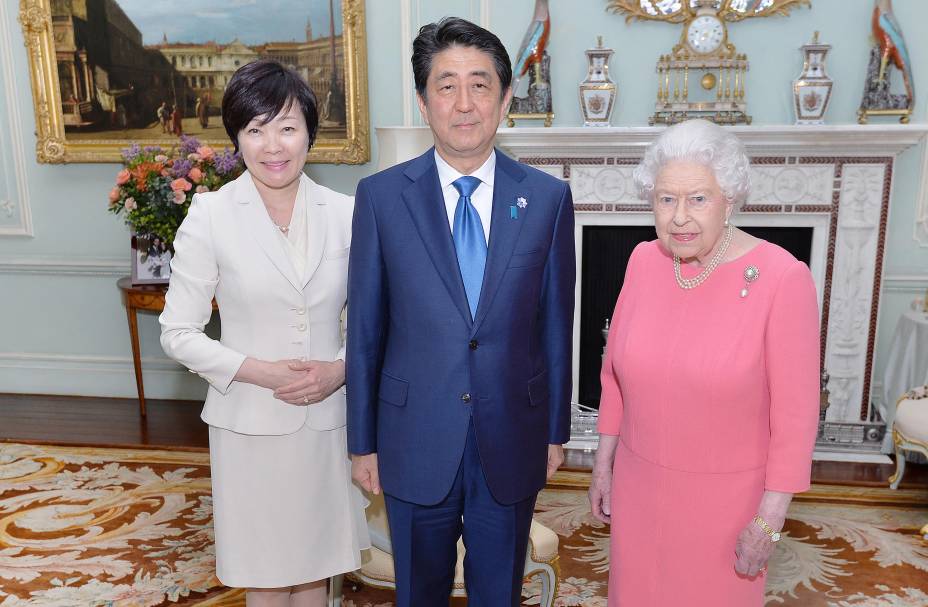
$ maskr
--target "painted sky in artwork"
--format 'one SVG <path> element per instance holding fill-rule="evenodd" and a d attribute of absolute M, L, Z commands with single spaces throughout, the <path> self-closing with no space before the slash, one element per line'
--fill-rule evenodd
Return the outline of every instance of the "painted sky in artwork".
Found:
<path fill-rule="evenodd" d="M 237 39 L 246 44 L 258 44 L 270 41 L 304 41 L 307 18 L 311 21 L 314 38 L 326 36 L 329 30 L 329 0 L 118 0 L 118 4 L 143 34 L 143 44 L 159 44 L 165 34 L 170 42 L 204 43 L 211 40 L 221 44 Z M 341 1 L 335 0 L 335 22 L 336 34 L 341 34 Z"/>

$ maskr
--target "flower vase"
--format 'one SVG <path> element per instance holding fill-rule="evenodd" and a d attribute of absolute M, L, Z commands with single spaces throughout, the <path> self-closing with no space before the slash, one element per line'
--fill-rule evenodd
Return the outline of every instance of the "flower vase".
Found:
<path fill-rule="evenodd" d="M 579 85 L 579 98 L 585 126 L 609 126 L 617 93 L 617 86 L 609 76 L 608 61 L 614 53 L 613 49 L 602 47 L 602 36 L 598 36 L 597 47 L 585 51 L 589 64 L 587 77 Z"/>
<path fill-rule="evenodd" d="M 819 32 L 815 31 L 812 42 L 801 47 L 804 57 L 803 71 L 793 83 L 794 107 L 796 119 L 796 124 L 824 124 L 824 115 L 829 104 L 834 81 L 825 73 L 825 58 L 832 45 L 820 44 L 818 40 Z"/>

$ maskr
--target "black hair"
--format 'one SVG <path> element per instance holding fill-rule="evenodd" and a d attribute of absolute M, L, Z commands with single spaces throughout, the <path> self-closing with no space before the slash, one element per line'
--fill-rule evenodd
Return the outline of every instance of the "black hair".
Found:
<path fill-rule="evenodd" d="M 504 46 L 495 34 L 475 24 L 463 19 L 454 17 L 446 17 L 436 23 L 431 23 L 421 27 L 413 43 L 412 65 L 416 90 L 421 97 L 425 100 L 427 82 L 435 55 L 453 46 L 473 47 L 489 55 L 492 59 L 501 84 L 501 99 L 510 87 L 512 79 L 512 70 L 509 56 Z"/>
<path fill-rule="evenodd" d="M 237 152 L 238 150 L 238 135 L 255 117 L 264 117 L 265 123 L 271 120 L 295 102 L 304 116 L 309 136 L 309 149 L 314 144 L 319 122 L 316 97 L 307 83 L 293 70 L 286 68 L 278 62 L 270 59 L 260 59 L 242 66 L 234 73 L 225 90 L 222 101 L 221 110 L 223 125 Z"/>

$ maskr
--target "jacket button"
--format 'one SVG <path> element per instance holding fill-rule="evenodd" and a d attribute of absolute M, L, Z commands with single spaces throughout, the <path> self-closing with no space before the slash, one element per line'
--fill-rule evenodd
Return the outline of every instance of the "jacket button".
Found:
<path fill-rule="evenodd" d="M 306 330 L 306 326 L 304 323 L 300 323 L 297 327 L 298 330 L 301 331 L 301 332 Z"/>
<path fill-rule="evenodd" d="M 472 397 L 470 393 L 463 393 L 461 397 L 461 400 L 466 403 L 470 402 Z"/>
<path fill-rule="evenodd" d="M 296 313 L 299 315 L 301 315 L 305 314 L 305 308 L 301 307 L 296 309 Z"/>
<path fill-rule="evenodd" d="M 471 350 L 476 350 L 478 347 L 478 341 L 474 340 L 471 340 L 468 345 Z"/>

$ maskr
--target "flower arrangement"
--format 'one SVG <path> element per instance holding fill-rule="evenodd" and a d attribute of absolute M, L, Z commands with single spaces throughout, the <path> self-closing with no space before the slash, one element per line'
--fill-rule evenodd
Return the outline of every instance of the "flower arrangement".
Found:
<path fill-rule="evenodd" d="M 136 143 L 122 151 L 124 168 L 117 173 L 115 187 L 109 192 L 109 211 L 115 214 L 125 213 L 125 221 L 136 233 L 156 236 L 166 243 L 172 243 L 177 230 L 186 214 L 194 194 L 215 190 L 238 177 L 243 172 L 243 164 L 239 154 L 227 148 L 220 152 L 202 144 L 195 138 L 182 135 L 178 146 L 166 150 L 158 146 L 141 147 Z"/>

